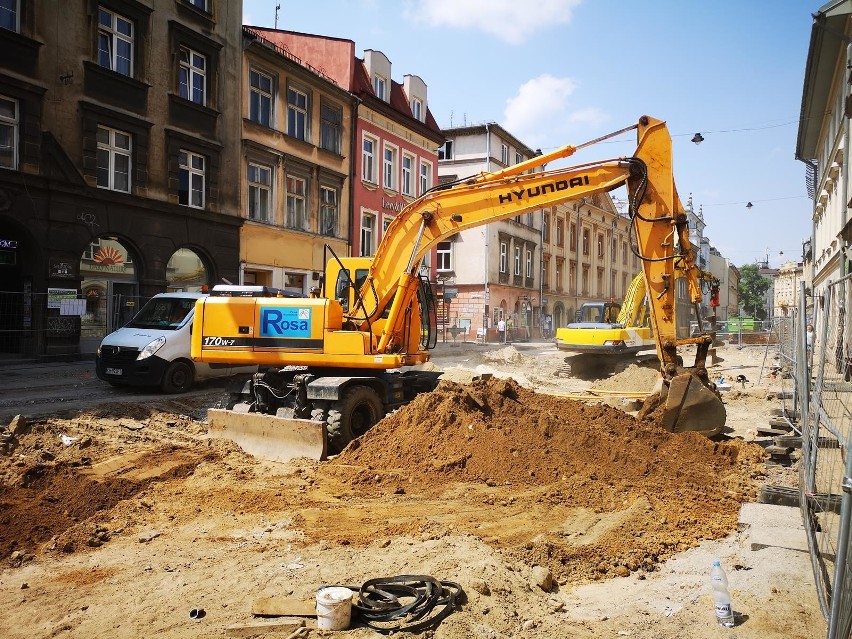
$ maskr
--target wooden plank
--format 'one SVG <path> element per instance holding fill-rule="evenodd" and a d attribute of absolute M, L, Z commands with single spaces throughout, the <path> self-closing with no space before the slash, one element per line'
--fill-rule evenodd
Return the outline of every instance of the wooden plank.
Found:
<path fill-rule="evenodd" d="M 290 633 L 305 626 L 304 620 L 275 620 L 271 621 L 258 621 L 241 624 L 234 624 L 225 627 L 225 635 L 229 637 L 252 637 L 267 633 Z"/>
<path fill-rule="evenodd" d="M 316 602 L 312 600 L 308 601 L 296 598 L 274 596 L 258 598 L 254 601 L 251 611 L 253 615 L 260 616 L 295 616 L 316 617 Z"/>

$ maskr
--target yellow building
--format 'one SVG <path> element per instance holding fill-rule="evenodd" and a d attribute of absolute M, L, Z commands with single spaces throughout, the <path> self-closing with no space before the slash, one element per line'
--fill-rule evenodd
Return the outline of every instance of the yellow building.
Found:
<path fill-rule="evenodd" d="M 318 283 L 326 259 L 326 245 L 341 257 L 349 254 L 351 149 L 354 97 L 325 74 L 249 27 L 243 27 L 242 165 L 240 177 L 244 223 L 241 231 L 240 254 L 240 283 L 297 289 L 306 293 Z"/>

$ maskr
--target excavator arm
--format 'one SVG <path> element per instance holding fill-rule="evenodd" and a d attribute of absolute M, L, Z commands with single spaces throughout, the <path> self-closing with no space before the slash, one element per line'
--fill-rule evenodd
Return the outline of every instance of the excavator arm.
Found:
<path fill-rule="evenodd" d="M 697 306 L 702 301 L 701 271 L 696 267 L 688 235 L 688 220 L 676 188 L 673 173 L 671 137 L 664 122 L 643 115 L 637 125 L 595 140 L 591 144 L 635 128 L 639 142 L 633 157 L 599 161 L 563 169 L 539 170 L 550 161 L 573 154 L 579 147 L 568 146 L 496 173 L 487 173 L 433 190 L 403 209 L 391 225 L 374 258 L 361 295 L 363 315 L 367 322 L 386 312 L 387 319 L 377 346 L 380 353 L 404 343 L 404 311 L 411 306 L 417 287 L 416 271 L 424 255 L 439 241 L 464 230 L 570 200 L 627 186 L 633 246 L 641 259 L 664 388 L 659 393 L 666 405 L 663 422 L 670 430 L 700 430 L 712 435 L 721 431 L 726 413 L 705 368 L 706 356 L 713 339 L 706 335 L 678 340 L 676 316 L 676 274 L 686 279 L 690 301 Z M 682 366 L 676 347 L 689 342 L 697 345 L 696 365 L 687 372 Z"/>

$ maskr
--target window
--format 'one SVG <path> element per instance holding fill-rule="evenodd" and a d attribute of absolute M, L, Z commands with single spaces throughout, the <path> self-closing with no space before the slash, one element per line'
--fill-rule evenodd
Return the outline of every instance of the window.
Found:
<path fill-rule="evenodd" d="M 0 168 L 17 169 L 17 154 L 18 124 L 19 118 L 17 101 L 11 99 L 0 95 Z"/>
<path fill-rule="evenodd" d="M 501 143 L 501 161 L 504 165 L 508 165 L 509 159 L 509 147 L 505 143 Z"/>
<path fill-rule="evenodd" d="M 128 19 L 120 15 L 99 7 L 98 54 L 98 65 L 128 76 L 133 76 L 133 23 Z M 0 0 L 1 3 L 9 0 Z"/>
<path fill-rule="evenodd" d="M 541 277 L 542 287 L 545 289 L 549 289 L 550 285 L 549 271 L 550 263 L 549 256 L 544 256 L 542 263 L 542 268 Z"/>
<path fill-rule="evenodd" d="M 515 155 L 515 164 L 519 164 L 523 161 L 520 153 L 516 152 Z"/>
<path fill-rule="evenodd" d="M 422 122 L 423 121 L 423 101 L 417 98 L 413 98 L 411 102 L 411 108 L 413 116 L 415 119 Z"/>
<path fill-rule="evenodd" d="M 453 159 L 453 140 L 446 140 L 443 146 L 438 149 L 438 160 L 449 160 Z"/>
<path fill-rule="evenodd" d="M 201 105 L 206 105 L 206 73 L 207 61 L 205 56 L 184 46 L 180 46 L 179 96 Z"/>
<path fill-rule="evenodd" d="M 543 218 L 542 237 L 544 243 L 549 243 L 550 239 L 550 229 L 549 231 L 550 223 L 550 214 L 544 211 Z"/>
<path fill-rule="evenodd" d="M 564 223 L 561 219 L 557 221 L 556 230 L 556 244 L 560 247 L 564 246 Z"/>
<path fill-rule="evenodd" d="M 555 287 L 558 292 L 563 290 L 562 276 L 564 260 L 560 258 L 557 258 L 555 268 Z"/>
<path fill-rule="evenodd" d="M 125 192 L 130 192 L 130 162 L 131 140 L 130 134 L 98 125 L 97 136 L 97 186 L 101 188 Z"/>
<path fill-rule="evenodd" d="M 264 222 L 269 222 L 273 221 L 270 216 L 272 197 L 272 168 L 264 165 L 249 163 L 247 171 L 248 193 L 248 219 Z"/>
<path fill-rule="evenodd" d="M 338 194 L 337 190 L 332 188 L 323 186 L 320 190 L 320 203 L 319 234 L 336 238 L 337 233 L 338 219 Z"/>
<path fill-rule="evenodd" d="M 499 270 L 500 273 L 507 273 L 508 268 L 507 259 L 507 245 L 505 242 L 501 242 L 500 245 Z"/>
<path fill-rule="evenodd" d="M 589 255 L 590 251 L 590 233 L 588 229 L 583 229 L 582 238 L 582 249 L 583 255 Z"/>
<path fill-rule="evenodd" d="M 437 262 L 436 269 L 440 272 L 452 271 L 452 242 L 446 241 L 444 242 L 439 242 L 437 246 L 436 258 Z"/>
<path fill-rule="evenodd" d="M 604 257 L 604 238 L 603 234 L 597 234 L 597 256 L 600 258 Z"/>
<path fill-rule="evenodd" d="M 204 208 L 205 204 L 205 160 L 204 156 L 188 151 L 183 150 L 179 151 L 179 188 L 178 195 L 180 204 L 196 208 Z"/>
<path fill-rule="evenodd" d="M 622 261 L 625 266 L 628 262 L 628 246 L 626 241 L 622 241 Z"/>
<path fill-rule="evenodd" d="M 273 78 L 269 75 L 257 70 L 251 69 L 249 73 L 250 89 L 249 119 L 265 126 L 271 127 L 273 123 L 272 117 L 273 99 Z"/>
<path fill-rule="evenodd" d="M 306 180 L 292 175 L 287 175 L 286 180 L 286 226 L 293 229 L 302 230 L 307 230 L 306 205 Z"/>
<path fill-rule="evenodd" d="M 19 32 L 19 11 L 18 4 L 19 0 L 0 0 L 0 28 L 2 28 L 16 32 Z"/>
<path fill-rule="evenodd" d="M 517 246 L 514 249 L 514 275 L 518 276 L 521 272 L 521 248 Z"/>
<path fill-rule="evenodd" d="M 376 219 L 375 215 L 364 213 L 361 218 L 360 239 L 360 255 L 365 257 L 373 255 L 373 247 Z"/>
<path fill-rule="evenodd" d="M 288 118 L 287 133 L 291 136 L 307 142 L 308 98 L 307 94 L 293 87 L 289 87 L 287 93 L 287 105 Z"/>
<path fill-rule="evenodd" d="M 570 293 L 575 294 L 577 293 L 577 280 L 576 276 L 577 272 L 576 267 L 576 262 L 572 261 L 569 264 L 569 283 L 568 288 Z"/>
<path fill-rule="evenodd" d="M 604 281 L 604 271 L 602 268 L 598 268 L 597 273 L 597 294 L 600 298 L 605 296 Z"/>
<path fill-rule="evenodd" d="M 386 189 L 397 190 L 397 151 L 394 147 L 386 146 L 384 148 L 383 159 L 383 184 Z"/>
<path fill-rule="evenodd" d="M 422 195 L 428 191 L 431 187 L 431 174 L 432 176 L 431 164 L 425 161 L 421 161 L 420 166 L 420 186 L 419 195 Z"/>
<path fill-rule="evenodd" d="M 209 0 L 185 0 L 190 4 L 206 12 L 208 12 L 207 4 Z"/>
<path fill-rule="evenodd" d="M 386 88 L 387 82 L 385 78 L 381 76 L 376 75 L 373 80 L 373 86 L 375 94 L 378 98 L 382 100 L 387 101 L 386 94 Z"/>
<path fill-rule="evenodd" d="M 402 157 L 401 188 L 402 193 L 409 196 L 414 196 L 413 187 L 413 181 L 412 170 L 414 162 L 414 157 L 408 154 L 404 153 Z"/>
<path fill-rule="evenodd" d="M 377 183 L 375 160 L 375 153 L 377 144 L 377 140 L 364 136 L 362 146 L 362 180 L 375 184 Z"/>
<path fill-rule="evenodd" d="M 533 275 L 532 268 L 532 251 L 527 249 L 526 253 L 525 276 L 530 279 Z"/>
<path fill-rule="evenodd" d="M 577 245 L 577 231 L 575 223 L 570 223 L 569 245 L 570 244 L 569 250 L 576 251 Z"/>
<path fill-rule="evenodd" d="M 589 268 L 586 264 L 582 268 L 582 289 L 581 293 L 584 295 L 589 295 Z"/>
<path fill-rule="evenodd" d="M 320 147 L 339 155 L 341 151 L 342 127 L 343 116 L 341 108 L 324 100 L 321 100 L 320 111 Z"/>

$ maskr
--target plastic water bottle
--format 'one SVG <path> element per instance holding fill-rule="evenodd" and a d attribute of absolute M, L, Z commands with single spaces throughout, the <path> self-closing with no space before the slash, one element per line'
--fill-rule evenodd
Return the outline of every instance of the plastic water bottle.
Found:
<path fill-rule="evenodd" d="M 716 617 L 719 624 L 729 628 L 733 628 L 735 624 L 728 587 L 728 580 L 719 560 L 714 560 L 711 572 L 712 592 Z"/>

